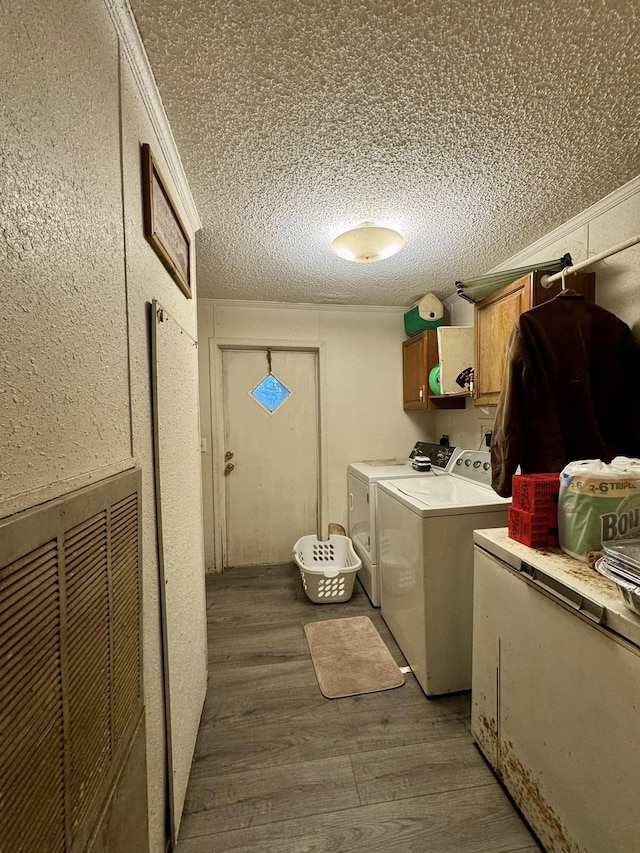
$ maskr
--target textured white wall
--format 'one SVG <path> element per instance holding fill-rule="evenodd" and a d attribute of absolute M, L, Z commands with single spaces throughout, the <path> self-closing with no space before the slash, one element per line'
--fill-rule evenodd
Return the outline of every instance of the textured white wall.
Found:
<path fill-rule="evenodd" d="M 500 265 L 495 269 L 508 269 L 562 256 L 566 252 L 570 252 L 574 263 L 580 262 L 640 233 L 640 177 L 601 201 L 592 210 L 587 210 Z M 589 269 L 596 274 L 596 302 L 618 316 L 631 327 L 637 340 L 640 341 L 640 245 L 636 245 L 598 263 Z M 470 399 L 464 411 L 437 414 L 437 430 L 450 434 L 452 443 L 465 447 L 477 447 L 482 429 L 491 427 L 496 411 L 496 407 L 476 408 Z M 473 325 L 473 306 L 458 297 L 453 297 L 447 301 L 452 324 Z M 571 282 L 570 276 L 567 280 L 568 287 Z"/>
<path fill-rule="evenodd" d="M 45 3 L 31 9 L 23 4 L 3 5 L 0 59 L 2 86 L 0 133 L 0 265 L 2 269 L 2 324 L 0 352 L 0 500 L 95 470 L 130 456 L 130 431 L 122 218 L 119 156 L 117 40 L 103 3 Z"/>
<path fill-rule="evenodd" d="M 353 309 L 330 306 L 300 306 L 259 303 L 230 303 L 202 300 L 199 304 L 199 338 L 201 343 L 210 338 L 256 341 L 324 341 L 326 356 L 326 388 L 327 458 L 328 521 L 347 524 L 346 468 L 348 462 L 371 458 L 406 457 L 417 440 L 434 440 L 436 419 L 432 413 L 421 412 L 405 413 L 402 407 L 402 355 L 401 344 L 404 339 L 403 309 L 361 308 Z M 203 455 L 203 472 L 205 501 L 206 561 L 209 568 L 213 566 L 213 509 L 210 486 L 213 464 L 210 440 L 207 453 Z M 210 438 L 212 429 L 210 410 L 202 397 L 202 434 Z M 208 393 L 209 365 L 201 357 L 201 393 Z"/>
<path fill-rule="evenodd" d="M 67 490 L 71 483 L 136 458 L 143 475 L 143 642 L 149 800 L 150 851 L 165 850 L 165 734 L 151 414 L 150 302 L 155 296 L 195 338 L 197 301 L 184 298 L 143 236 L 140 166 L 140 143 L 149 141 L 167 180 L 169 172 L 126 60 L 119 61 L 118 39 L 103 0 L 51 0 L 36 4 L 4 4 L 0 10 L 0 71 L 3 82 L 0 108 L 0 247 L 2 324 L 0 334 L 0 502 L 20 493 L 27 505 Z M 197 476 L 190 497 L 194 508 L 200 508 L 200 481 Z M 190 647 L 192 623 L 187 617 L 182 642 Z M 192 410 L 184 413 L 189 422 L 198 417 L 196 398 Z M 193 607 L 201 609 L 205 602 L 198 589 Z"/>
<path fill-rule="evenodd" d="M 129 302 L 129 334 L 131 357 L 131 404 L 133 428 L 133 454 L 142 468 L 144 501 L 143 506 L 143 525 L 145 568 L 143 612 L 144 616 L 143 646 L 145 665 L 145 698 L 147 725 L 147 767 L 150 821 L 150 846 L 152 851 L 163 849 L 165 797 L 165 731 L 161 634 L 160 590 L 158 584 L 153 443 L 151 430 L 152 412 L 150 348 L 150 302 L 154 297 L 195 338 L 197 330 L 196 299 L 187 300 L 166 272 L 161 262 L 144 238 L 141 197 L 140 144 L 149 141 L 163 175 L 168 181 L 168 169 L 159 149 L 145 108 L 127 63 L 122 60 L 122 120 L 127 279 Z M 182 512 L 187 513 L 200 502 L 200 480 L 194 482 L 190 501 L 185 499 Z M 182 647 L 190 647 L 192 630 L 200 628 L 200 622 L 186 618 Z M 201 589 L 194 589 L 193 607 L 199 614 L 203 604 Z M 197 411 L 198 401 L 194 397 L 192 413 L 185 412 L 184 416 L 189 422 Z M 190 766 L 191 755 L 179 755 L 179 764 Z M 193 665 L 200 668 L 202 662 L 199 656 L 194 658 Z M 180 432 L 180 423 L 176 421 L 176 431 Z M 199 649 L 199 635 L 195 643 Z"/>
<path fill-rule="evenodd" d="M 636 245 L 595 265 L 597 288 L 597 300 L 599 304 L 618 315 L 633 329 L 636 339 L 640 341 L 640 245 Z M 588 255 L 596 254 L 614 245 L 630 238 L 640 233 L 640 181 L 638 181 L 638 191 L 629 198 L 589 222 Z"/>

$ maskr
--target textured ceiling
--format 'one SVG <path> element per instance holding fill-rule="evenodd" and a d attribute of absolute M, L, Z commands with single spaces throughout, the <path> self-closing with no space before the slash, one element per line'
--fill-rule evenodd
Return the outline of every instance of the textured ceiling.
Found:
<path fill-rule="evenodd" d="M 428 290 L 444 298 L 453 293 L 455 280 L 487 271 L 640 173 L 640 4 L 635 0 L 448 0 L 355 0 L 130 0 L 204 227 L 196 239 L 199 297 L 378 305 L 408 305 Z M 330 243 L 337 234 L 366 220 L 397 227 L 406 236 L 406 248 L 394 257 L 372 264 L 351 263 L 331 255 Z"/>

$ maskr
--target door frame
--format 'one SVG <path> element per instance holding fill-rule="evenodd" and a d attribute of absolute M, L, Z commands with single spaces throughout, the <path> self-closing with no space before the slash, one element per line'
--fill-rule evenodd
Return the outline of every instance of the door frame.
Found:
<path fill-rule="evenodd" d="M 318 443 L 318 476 L 317 489 L 318 511 L 318 527 L 322 538 L 328 538 L 328 497 L 327 412 L 327 366 L 326 341 L 309 341 L 257 339 L 244 340 L 220 338 L 209 338 L 211 397 L 211 418 L 212 434 L 211 473 L 213 485 L 214 565 L 215 573 L 222 573 L 225 564 L 226 528 L 226 509 L 224 475 L 224 414 L 223 381 L 223 353 L 230 350 L 247 351 L 261 350 L 311 352 L 316 353 L 318 417 L 317 429 Z"/>

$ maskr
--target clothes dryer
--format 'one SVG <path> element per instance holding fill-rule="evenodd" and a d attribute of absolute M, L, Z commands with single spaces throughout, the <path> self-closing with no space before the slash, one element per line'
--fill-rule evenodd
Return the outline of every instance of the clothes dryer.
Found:
<path fill-rule="evenodd" d="M 490 454 L 486 451 L 461 451 L 448 471 L 439 477 L 421 477 L 410 480 L 386 480 L 379 483 L 377 502 L 381 613 L 426 695 L 430 696 L 471 689 L 473 576 L 473 529 L 506 527 L 509 499 L 499 497 L 490 486 Z"/>
<path fill-rule="evenodd" d="M 348 502 L 348 533 L 362 562 L 358 577 L 372 604 L 380 607 L 380 588 L 378 556 L 376 514 L 377 498 L 377 484 L 385 479 L 432 478 L 449 471 L 459 452 L 458 448 L 423 442 L 417 442 L 408 459 L 368 460 L 349 464 L 347 470 Z M 431 461 L 431 472 L 416 471 L 412 466 L 414 456 L 427 456 Z"/>

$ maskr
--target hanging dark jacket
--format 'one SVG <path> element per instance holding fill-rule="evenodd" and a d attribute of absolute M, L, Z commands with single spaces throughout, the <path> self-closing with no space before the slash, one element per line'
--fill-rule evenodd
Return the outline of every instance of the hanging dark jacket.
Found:
<path fill-rule="evenodd" d="M 560 472 L 568 462 L 581 459 L 599 459 L 608 463 L 616 454 L 640 458 L 640 347 L 634 340 L 630 328 L 615 315 L 568 289 L 551 300 L 523 313 L 514 326 L 508 346 L 503 386 L 497 410 L 491 449 L 493 487 L 501 496 L 508 497 L 512 492 L 512 476 L 520 464 L 522 473 Z"/>

